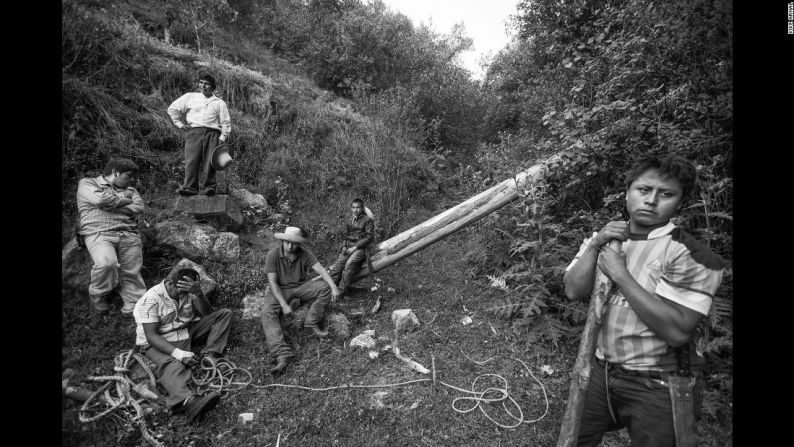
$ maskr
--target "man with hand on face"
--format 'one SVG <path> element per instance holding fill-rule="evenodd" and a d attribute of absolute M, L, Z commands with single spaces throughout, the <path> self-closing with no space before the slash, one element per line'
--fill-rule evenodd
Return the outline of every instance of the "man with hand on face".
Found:
<path fill-rule="evenodd" d="M 212 151 L 227 140 L 231 130 L 231 122 L 229 113 L 226 103 L 215 95 L 216 81 L 210 74 L 203 73 L 199 75 L 198 86 L 199 92 L 193 92 L 187 93 L 176 100 L 168 107 L 167 112 L 176 126 L 183 131 L 184 138 L 185 174 L 183 184 L 176 190 L 180 195 L 187 196 L 194 195 L 198 193 L 210 196 L 216 194 L 216 171 L 212 163 Z"/>
<path fill-rule="evenodd" d="M 362 199 L 356 198 L 351 203 L 351 220 L 346 223 L 344 240 L 337 259 L 330 269 L 329 274 L 334 281 L 338 283 L 339 293 L 344 294 L 353 277 L 359 270 L 366 256 L 366 248 L 374 239 L 374 223 L 372 218 L 366 214 Z"/>
<path fill-rule="evenodd" d="M 265 268 L 272 294 L 267 294 L 261 313 L 261 320 L 268 348 L 272 357 L 277 360 L 277 365 L 271 369 L 271 373 L 279 373 L 295 358 L 292 349 L 284 340 L 283 332 L 278 315 L 283 312 L 285 317 L 290 315 L 293 310 L 288 302 L 312 303 L 302 326 L 311 329 L 314 335 L 320 338 L 327 337 L 328 332 L 320 329 L 319 325 L 324 316 L 326 307 L 332 299 L 336 299 L 340 293 L 338 288 L 312 252 L 303 246 L 307 241 L 303 236 L 302 230 L 297 227 L 287 227 L 283 233 L 275 233 L 274 237 L 281 241 L 280 246 L 272 249 L 266 255 Z M 324 282 L 311 280 L 307 273 L 309 268 L 320 274 Z"/>
<path fill-rule="evenodd" d="M 626 206 L 630 221 L 612 221 L 585 241 L 564 275 L 565 293 L 572 301 L 588 297 L 594 285 L 596 266 L 615 284 L 607 298 L 579 430 L 578 446 L 597 446 L 605 432 L 627 427 L 634 446 L 658 446 L 673 447 L 676 443 L 671 395 L 671 377 L 677 382 L 678 376 L 688 376 L 690 367 L 702 387 L 702 377 L 697 377 L 705 362 L 701 354 L 696 351 L 692 337 L 698 324 L 708 312 L 723 275 L 724 261 L 670 220 L 694 191 L 697 171 L 689 161 L 675 154 L 661 157 L 646 156 L 638 160 L 626 175 Z M 621 241 L 622 247 L 618 252 L 608 245 L 611 240 Z M 676 419 L 694 417 L 696 411 L 693 407 L 689 414 L 676 414 Z"/>
<path fill-rule="evenodd" d="M 145 284 L 140 272 L 143 263 L 142 242 L 138 230 L 137 215 L 144 210 L 144 203 L 139 193 L 132 185 L 139 167 L 131 160 L 124 158 L 113 158 L 106 164 L 102 176 L 80 179 L 76 197 L 80 223 L 78 233 L 84 239 L 86 247 L 94 263 L 90 274 L 89 298 L 94 310 L 100 314 L 106 314 L 109 310 L 107 295 L 119 285 L 120 295 L 124 304 L 121 311 L 124 316 L 131 316 L 136 303 L 146 290 Z"/>
<path fill-rule="evenodd" d="M 147 291 L 136 304 L 134 314 L 137 325 L 136 344 L 143 354 L 157 364 L 156 374 L 158 381 L 168 392 L 167 405 L 176 411 L 184 410 L 187 419 L 186 423 L 190 423 L 214 407 L 220 399 L 220 394 L 212 389 L 200 396 L 192 387 L 192 372 L 190 367 L 199 362 L 209 365 L 215 365 L 225 349 L 231 325 L 232 313 L 229 309 L 220 309 L 210 314 L 211 305 L 201 290 L 199 273 L 190 267 L 176 270 L 161 282 Z M 192 350 L 201 348 L 202 359 L 198 359 Z"/>

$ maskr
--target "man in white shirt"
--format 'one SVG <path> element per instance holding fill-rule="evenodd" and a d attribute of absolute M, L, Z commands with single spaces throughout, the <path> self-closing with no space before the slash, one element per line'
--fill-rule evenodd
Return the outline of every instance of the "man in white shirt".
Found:
<path fill-rule="evenodd" d="M 231 124 L 229 112 L 225 102 L 213 94 L 217 85 L 214 77 L 207 73 L 202 73 L 199 77 L 198 84 L 199 92 L 193 92 L 187 93 L 176 100 L 168 107 L 167 111 L 173 122 L 183 133 L 185 140 L 185 174 L 184 181 L 177 191 L 180 195 L 188 196 L 198 194 L 214 195 L 216 191 L 216 171 L 212 164 L 212 151 L 221 144 L 226 142 L 231 130 Z"/>
<path fill-rule="evenodd" d="M 211 307 L 200 286 L 200 277 L 196 269 L 182 268 L 173 272 L 161 282 L 148 290 L 136 303 L 133 314 L 137 324 L 136 343 L 138 350 L 157 365 L 156 373 L 158 382 L 169 392 L 165 403 L 175 411 L 184 410 L 188 424 L 194 421 L 215 406 L 220 399 L 220 394 L 214 390 L 199 394 L 193 386 L 191 367 L 197 363 L 204 365 L 215 365 L 225 349 L 232 322 L 232 310 L 220 309 L 210 313 Z M 199 358 L 193 350 L 201 352 Z"/>

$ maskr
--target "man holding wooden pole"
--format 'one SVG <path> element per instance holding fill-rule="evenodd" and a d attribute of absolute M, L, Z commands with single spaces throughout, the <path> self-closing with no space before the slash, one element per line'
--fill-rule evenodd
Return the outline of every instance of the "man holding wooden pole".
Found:
<path fill-rule="evenodd" d="M 564 419 L 558 445 L 597 446 L 605 432 L 627 427 L 633 446 L 694 446 L 694 388 L 705 359 L 694 349 L 692 336 L 701 319 L 708 314 L 712 299 L 722 279 L 724 261 L 670 221 L 693 191 L 697 173 L 693 165 L 681 156 L 643 156 L 626 174 L 626 208 L 631 220 L 611 222 L 585 241 L 564 275 L 565 293 L 572 301 L 587 297 L 595 286 L 596 265 L 614 286 L 607 289 L 603 312 L 603 326 L 599 329 L 592 369 L 579 375 L 574 374 L 569 409 L 578 417 Z M 614 239 L 623 245 L 617 251 L 609 245 Z M 572 411 L 570 405 L 583 405 L 578 414 Z M 576 395 L 577 388 L 585 394 L 581 402 Z M 593 354 L 580 349 L 580 357 Z"/>

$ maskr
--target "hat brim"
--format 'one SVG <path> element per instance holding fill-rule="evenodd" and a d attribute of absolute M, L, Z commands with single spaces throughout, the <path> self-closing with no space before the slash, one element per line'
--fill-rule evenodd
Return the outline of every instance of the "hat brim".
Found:
<path fill-rule="evenodd" d="M 281 240 L 284 240 L 302 244 L 306 244 L 307 240 L 299 236 L 290 234 L 282 233 L 274 233 L 274 238 Z"/>
<path fill-rule="evenodd" d="M 218 171 L 221 171 L 227 168 L 229 164 L 233 161 L 231 157 L 230 150 L 230 146 L 226 143 L 222 143 L 212 150 L 210 157 L 213 168 Z"/>

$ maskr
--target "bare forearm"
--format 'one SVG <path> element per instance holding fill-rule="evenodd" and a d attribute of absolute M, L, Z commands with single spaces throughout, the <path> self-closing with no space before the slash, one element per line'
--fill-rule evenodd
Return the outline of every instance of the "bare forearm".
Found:
<path fill-rule="evenodd" d="M 594 246 L 590 245 L 570 270 L 565 273 L 563 280 L 565 288 L 565 294 L 571 300 L 580 300 L 590 295 L 594 284 L 596 264 L 598 257 L 598 251 Z"/>
<path fill-rule="evenodd" d="M 275 297 L 282 307 L 287 305 L 286 301 L 283 296 L 281 289 L 277 282 L 274 278 L 269 276 L 269 282 L 271 291 Z"/>
<path fill-rule="evenodd" d="M 194 293 L 195 298 L 191 301 L 194 307 L 201 315 L 205 316 L 209 314 L 211 310 L 211 306 L 209 302 L 203 293 L 204 292 Z"/>
<path fill-rule="evenodd" d="M 146 337 L 148 344 L 164 354 L 171 355 L 176 348 L 176 347 L 159 334 L 155 333 L 147 333 Z"/>

